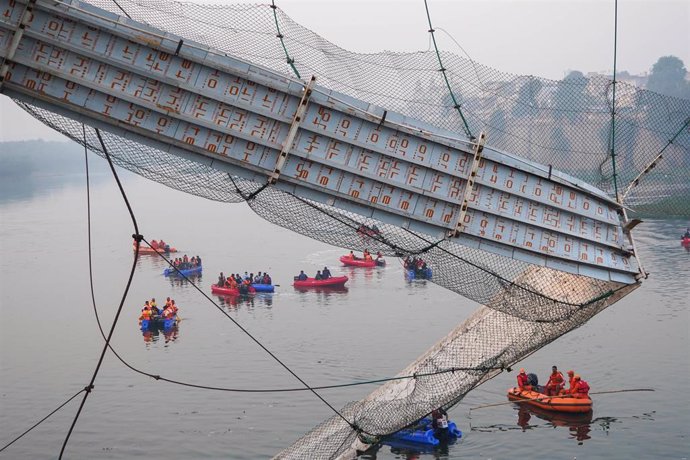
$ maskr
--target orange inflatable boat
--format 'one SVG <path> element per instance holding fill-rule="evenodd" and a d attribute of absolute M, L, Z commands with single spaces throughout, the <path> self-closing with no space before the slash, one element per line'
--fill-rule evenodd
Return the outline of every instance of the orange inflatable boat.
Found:
<path fill-rule="evenodd" d="M 534 391 L 515 387 L 508 390 L 508 399 L 512 401 L 524 401 L 524 404 L 528 404 L 539 408 L 545 410 L 557 412 L 578 413 L 585 413 L 591 411 L 593 403 L 591 398 L 576 398 L 570 395 L 550 396 Z"/>
<path fill-rule="evenodd" d="M 165 249 L 160 248 L 157 250 L 147 246 L 140 246 L 139 251 L 139 255 L 158 254 L 158 253 L 165 254 L 170 253 L 177 252 L 177 248 L 169 247 Z M 133 245 L 133 250 L 136 251 L 136 249 Z"/>

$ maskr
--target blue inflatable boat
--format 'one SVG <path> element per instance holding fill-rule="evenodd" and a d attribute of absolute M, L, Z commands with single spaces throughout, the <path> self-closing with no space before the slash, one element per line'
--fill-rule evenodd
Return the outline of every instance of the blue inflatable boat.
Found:
<path fill-rule="evenodd" d="M 177 322 L 177 317 L 175 316 L 168 318 L 164 318 L 160 316 L 157 316 L 147 320 L 141 320 L 140 325 L 142 330 L 151 329 L 169 329 L 173 327 Z"/>
<path fill-rule="evenodd" d="M 407 280 L 414 280 L 416 279 L 427 280 L 432 278 L 432 268 L 425 268 L 427 269 L 419 270 L 409 269 L 405 270 L 405 276 Z"/>
<path fill-rule="evenodd" d="M 257 292 L 265 292 L 270 293 L 274 292 L 274 285 L 270 284 L 251 284 L 251 285 L 255 290 Z"/>
<path fill-rule="evenodd" d="M 453 440 L 461 437 L 462 433 L 453 421 L 448 421 L 448 426 L 445 428 L 439 428 L 433 429 L 431 418 L 424 418 L 416 426 L 401 430 L 389 436 L 388 439 L 432 446 L 437 446 L 444 440 Z"/>
<path fill-rule="evenodd" d="M 187 276 L 200 274 L 202 271 L 202 265 L 187 269 L 180 269 L 179 272 L 173 268 L 167 268 L 163 271 L 164 276 L 180 276 L 180 274 Z"/>

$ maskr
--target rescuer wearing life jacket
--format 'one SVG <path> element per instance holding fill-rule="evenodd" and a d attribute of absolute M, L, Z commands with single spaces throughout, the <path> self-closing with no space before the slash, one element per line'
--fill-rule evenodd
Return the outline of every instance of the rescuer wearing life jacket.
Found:
<path fill-rule="evenodd" d="M 562 393 L 565 393 L 572 394 L 572 393 L 574 386 L 574 378 L 575 374 L 573 370 L 569 370 L 567 371 L 569 387 L 567 391 L 562 391 Z"/>
<path fill-rule="evenodd" d="M 524 368 L 521 368 L 519 373 L 517 376 L 517 384 L 519 389 L 523 390 L 523 389 L 527 390 L 531 390 L 531 385 L 529 383 L 529 379 Z"/>
<path fill-rule="evenodd" d="M 565 380 L 563 374 L 559 371 L 555 365 L 552 368 L 552 372 L 547 383 L 545 387 L 545 393 L 550 396 L 558 395 L 564 386 Z"/>
<path fill-rule="evenodd" d="M 150 320 L 151 316 L 151 312 L 149 307 L 147 304 L 142 311 L 140 316 L 139 319 L 140 321 L 145 320 Z"/>
<path fill-rule="evenodd" d="M 373 259 L 368 249 L 365 249 L 363 253 L 364 259 L 364 260 L 368 261 L 372 261 Z"/>
<path fill-rule="evenodd" d="M 151 314 L 154 315 L 154 316 L 159 314 L 159 309 L 157 308 L 157 304 L 155 298 L 152 298 L 150 302 L 150 304 Z"/>
<path fill-rule="evenodd" d="M 579 399 L 585 399 L 589 398 L 589 392 L 590 388 L 587 382 L 581 379 L 580 375 L 574 374 L 574 387 L 571 391 L 572 396 Z"/>

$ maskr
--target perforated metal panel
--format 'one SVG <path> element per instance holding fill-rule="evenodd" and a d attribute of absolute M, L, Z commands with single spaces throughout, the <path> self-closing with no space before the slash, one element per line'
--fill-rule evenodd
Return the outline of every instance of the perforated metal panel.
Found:
<path fill-rule="evenodd" d="M 452 133 L 323 88 L 316 83 L 305 96 L 306 81 L 295 80 L 179 37 L 79 2 L 36 2 L 15 52 L 10 45 L 28 3 L 0 0 L 0 11 L 5 12 L 0 27 L 0 52 L 9 65 L 1 89 L 7 95 L 174 153 L 182 151 L 188 159 L 231 170 L 236 176 L 263 182 L 275 173 L 278 188 L 345 210 L 361 212 L 382 221 L 439 238 L 452 235 L 461 244 L 531 263 L 602 279 L 632 283 L 638 268 L 621 226 L 622 208 L 604 193 L 566 175 L 458 137 Z M 291 145 L 285 145 L 291 126 L 298 128 Z M 295 116 L 302 99 L 306 105 L 304 116 Z M 475 161 L 475 148 L 482 151 Z M 286 154 L 280 162 L 281 149 Z"/>

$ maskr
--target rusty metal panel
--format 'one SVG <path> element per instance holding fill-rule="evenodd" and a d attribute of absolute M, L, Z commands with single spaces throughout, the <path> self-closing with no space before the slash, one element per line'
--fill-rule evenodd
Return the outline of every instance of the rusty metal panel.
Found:
<path fill-rule="evenodd" d="M 421 229 L 434 238 L 447 237 L 459 229 L 458 242 L 504 256 L 599 278 L 632 280 L 638 269 L 626 245 L 621 225 L 621 209 L 608 195 L 563 174 L 486 147 L 476 169 L 475 184 L 467 186 L 473 161 L 473 144 L 451 133 L 318 86 L 318 77 L 302 119 L 294 120 L 306 83 L 220 53 L 195 43 L 80 2 L 48 2 L 40 0 L 10 63 L 2 88 L 8 94 L 115 131 L 130 133 L 150 145 L 176 147 L 172 152 L 203 162 L 226 163 L 233 173 L 254 180 L 268 178 L 278 167 L 280 153 L 293 123 L 299 127 L 281 165 L 276 186 L 313 199 L 411 229 Z M 1 0 L 0 55 L 5 51 L 25 5 L 20 2 Z M 467 209 L 461 212 L 462 199 L 467 196 Z"/>

